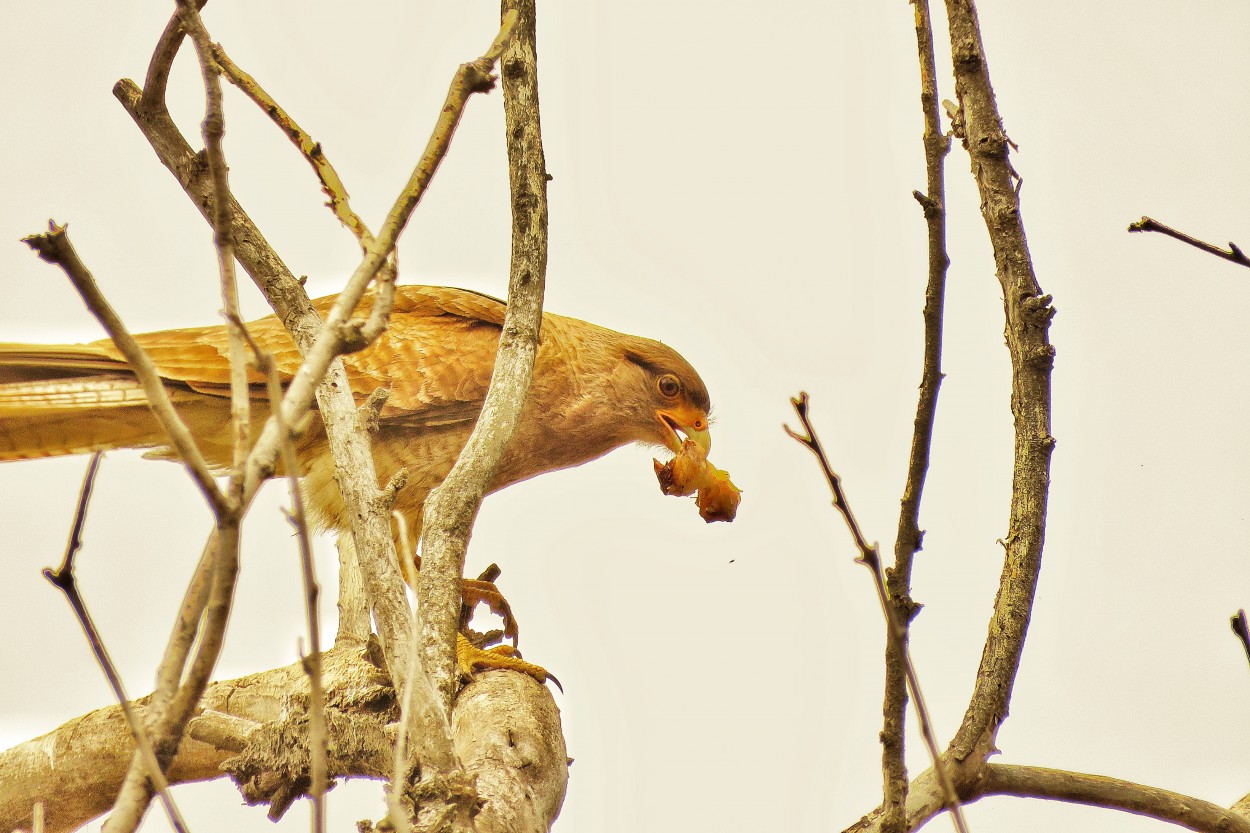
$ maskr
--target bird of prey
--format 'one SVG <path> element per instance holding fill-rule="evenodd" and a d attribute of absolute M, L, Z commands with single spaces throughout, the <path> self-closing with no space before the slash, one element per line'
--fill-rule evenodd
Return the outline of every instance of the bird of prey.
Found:
<path fill-rule="evenodd" d="M 529 393 L 512 438 L 488 491 L 494 491 L 542 473 L 582 464 L 628 443 L 657 444 L 678 452 L 692 444 L 705 454 L 708 447 L 709 394 L 695 369 L 672 348 L 653 340 L 620 333 L 572 318 L 545 313 Z M 372 440 L 377 472 L 382 484 L 402 468 L 409 476 L 394 505 L 419 538 L 425 498 L 448 474 L 476 422 L 488 387 L 506 307 L 496 298 L 461 289 L 412 285 L 397 287 L 389 328 L 370 347 L 343 357 L 353 394 L 361 404 L 378 389 L 389 390 Z M 0 462 L 123 448 L 149 448 L 154 456 L 172 457 L 139 383 L 111 340 L 86 344 L 52 345 L 0 343 Z M 225 468 L 232 461 L 228 348 L 225 325 L 151 332 L 136 337 L 153 361 L 174 404 L 210 465 Z M 317 419 L 297 442 L 305 495 L 315 523 L 324 529 L 349 529 L 323 425 Z M 300 355 L 278 318 L 273 315 L 245 325 L 252 339 L 273 358 L 284 382 L 290 380 L 300 365 Z M 270 413 L 266 379 L 251 367 L 253 437 Z M 336 298 L 327 296 L 313 303 L 324 316 Z M 477 598 L 491 601 L 489 590 Z"/>
<path fill-rule="evenodd" d="M 672 348 L 653 340 L 620 333 L 582 321 L 549 313 L 544 316 L 530 390 L 514 434 L 488 491 L 494 491 L 545 472 L 580 465 L 628 443 L 658 444 L 679 452 L 684 436 L 707 449 L 710 397 L 696 370 Z M 383 484 L 402 467 L 409 473 L 395 507 L 419 534 L 424 500 L 449 472 L 480 412 L 492 371 L 506 305 L 496 298 L 461 289 L 411 285 L 397 287 L 390 325 L 373 345 L 343 357 L 352 391 L 361 404 L 378 388 L 389 390 L 372 443 L 379 477 Z M 86 344 L 46 345 L 0 343 L 0 462 L 129 447 L 154 449 L 156 456 L 168 455 L 165 437 L 149 410 L 142 389 L 111 340 Z M 136 337 L 154 362 L 175 405 L 211 465 L 226 467 L 232 459 L 226 325 L 146 333 Z M 334 468 L 322 426 L 317 420 L 297 443 L 307 500 L 320 527 L 346 529 L 348 524 L 334 478 Z M 301 358 L 281 323 L 273 315 L 246 325 L 251 338 L 273 357 L 284 381 L 290 380 Z M 248 368 L 253 386 L 253 415 L 257 429 L 269 413 L 264 377 L 254 368 Z M 329 296 L 313 302 L 324 316 L 335 299 Z"/>

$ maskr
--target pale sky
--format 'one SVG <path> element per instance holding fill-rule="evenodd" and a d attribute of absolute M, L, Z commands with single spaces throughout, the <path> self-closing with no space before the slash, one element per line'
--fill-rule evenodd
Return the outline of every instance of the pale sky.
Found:
<path fill-rule="evenodd" d="M 912 11 L 906 1 L 757 3 L 636 0 L 630 3 L 542 2 L 540 10 L 540 81 L 552 207 L 547 309 L 671 343 L 700 370 L 715 403 L 713 460 L 745 491 L 737 522 L 705 527 L 692 504 L 659 494 L 647 449 L 626 448 L 590 465 L 521 484 L 486 500 L 468 558 L 471 573 L 493 560 L 522 626 L 525 655 L 557 673 L 572 777 L 558 832 L 839 830 L 878 804 L 882 624 L 876 598 L 809 454 L 780 431 L 801 388 L 867 534 L 891 549 L 919 376 L 925 245 L 922 216 L 910 193 L 924 184 Z M 1186 792 L 1226 806 L 1250 791 L 1250 671 L 1227 618 L 1250 603 L 1250 434 L 1245 430 L 1250 272 L 1155 235 L 1127 235 L 1126 225 L 1146 213 L 1212 242 L 1249 244 L 1250 6 L 1233 2 L 985 3 L 980 8 L 993 80 L 1021 176 L 1024 218 L 1040 283 L 1055 299 L 1055 450 L 1050 521 L 1038 602 L 1010 715 L 999 736 L 1003 761 L 1078 769 Z M 219 306 L 210 232 L 109 92 L 118 77 L 140 78 L 172 4 L 12 4 L 0 33 L 2 132 L 0 139 L 0 341 L 87 341 L 102 335 L 62 276 L 17 242 L 55 217 L 134 331 L 215 322 Z M 945 373 L 915 581 L 914 654 L 943 745 L 958 724 L 970 693 L 999 574 L 1010 479 L 1011 420 L 1001 301 L 965 153 L 956 146 L 948 160 L 951 259 Z M 211 2 L 204 16 L 213 36 L 322 142 L 366 220 L 376 227 L 421 152 L 455 66 L 480 54 L 497 31 L 492 3 Z M 0 465 L 4 549 L 0 593 L 0 745 L 18 743 L 112 700 L 65 602 L 38 574 L 61 557 L 84 458 Z M 98 481 L 81 564 L 81 585 L 133 695 L 145 694 L 210 520 L 196 489 L 176 466 L 111 453 Z M 509 224 L 501 97 L 474 99 L 444 165 L 401 243 L 401 280 L 505 292 Z M 279 132 L 230 90 L 226 146 L 235 194 L 314 294 L 334 292 L 355 264 L 356 245 L 325 209 L 312 174 Z M 251 514 L 235 615 L 218 676 L 231 677 L 293 662 L 303 627 L 296 551 L 281 513 L 285 490 L 269 488 Z M 967 809 L 973 830 L 1165 830 L 1164 825 L 1113 812 L 999 797 Z M 175 791 L 193 830 L 269 831 L 275 828 L 225 780 Z M 330 794 L 334 829 L 383 814 L 379 784 L 357 780 Z M 177 118 L 196 137 L 202 109 L 197 68 L 184 52 L 170 91 Z M 318 540 L 320 578 L 335 579 L 330 539 Z M 279 829 L 306 830 L 308 805 L 299 802 Z M 941 97 L 955 98 L 940 35 Z M 908 761 L 917 773 L 928 760 L 912 734 Z M 266 311 L 249 287 L 249 316 Z M 143 830 L 168 829 L 156 811 Z"/>

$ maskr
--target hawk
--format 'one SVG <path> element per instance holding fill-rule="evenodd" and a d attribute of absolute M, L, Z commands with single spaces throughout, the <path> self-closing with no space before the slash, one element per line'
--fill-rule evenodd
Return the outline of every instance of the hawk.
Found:
<path fill-rule="evenodd" d="M 581 320 L 547 313 L 543 320 L 531 385 L 514 433 L 487 491 L 494 491 L 546 472 L 583 464 L 627 443 L 642 443 L 707 453 L 710 395 L 695 369 L 673 349 L 655 340 L 619 333 Z M 394 505 L 419 538 L 426 496 L 447 476 L 476 422 L 490 381 L 506 305 L 496 298 L 463 289 L 412 285 L 397 287 L 389 328 L 369 347 L 343 357 L 353 394 L 361 404 L 380 388 L 388 391 L 372 442 L 378 476 L 383 484 L 402 468 L 409 476 Z M 47 345 L 0 343 L 0 462 L 123 448 L 148 448 L 157 458 L 174 456 L 134 374 L 111 340 L 83 344 Z M 210 465 L 226 468 L 232 460 L 227 330 L 223 325 L 146 333 L 135 337 L 153 361 L 174 404 Z M 323 425 L 315 419 L 295 445 L 303 474 L 302 487 L 315 524 L 324 529 L 349 529 Z M 276 315 L 246 324 L 250 337 L 272 357 L 284 382 L 292 379 L 302 359 Z M 505 616 L 505 630 L 516 631 L 506 604 L 490 584 L 465 582 L 466 601 L 483 600 Z M 265 377 L 251 366 L 253 437 L 270 413 Z M 543 669 L 520 662 L 512 666 L 545 680 Z M 324 317 L 336 299 L 329 296 L 313 302 Z M 470 662 L 507 667 L 503 659 L 480 658 Z"/>
<path fill-rule="evenodd" d="M 680 452 L 683 435 L 707 450 L 710 403 L 707 389 L 694 368 L 672 348 L 654 340 L 623 334 L 573 318 L 545 313 L 529 394 L 512 438 L 488 491 L 493 491 L 549 471 L 580 465 L 628 443 L 656 444 Z M 409 481 L 394 506 L 419 533 L 424 500 L 449 472 L 481 410 L 493 367 L 506 304 L 496 298 L 463 289 L 412 285 L 397 287 L 390 325 L 373 345 L 343 358 L 354 395 L 361 404 L 378 388 L 389 390 L 372 443 L 380 482 L 406 467 Z M 151 448 L 154 456 L 170 456 L 165 439 L 129 366 L 110 340 L 74 345 L 0 344 L 0 462 L 123 448 Z M 152 358 L 175 405 L 210 464 L 224 468 L 231 460 L 228 347 L 225 325 L 143 333 L 136 338 Z M 333 476 L 334 469 L 323 427 L 316 421 L 297 443 L 306 497 L 320 527 L 346 529 L 348 524 Z M 290 381 L 301 358 L 278 318 L 270 316 L 245 325 L 253 340 L 272 356 L 284 381 Z M 270 413 L 264 377 L 251 367 L 254 425 L 258 429 Z M 333 295 L 313 302 L 324 316 L 335 300 Z"/>

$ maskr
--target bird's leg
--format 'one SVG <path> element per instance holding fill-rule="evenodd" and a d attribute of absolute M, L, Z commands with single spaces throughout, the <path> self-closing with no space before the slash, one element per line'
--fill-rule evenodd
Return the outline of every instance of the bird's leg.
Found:
<path fill-rule="evenodd" d="M 527 674 L 541 684 L 550 680 L 563 690 L 559 680 L 544 668 L 521 659 L 515 645 L 519 632 L 519 627 L 506 599 L 493 582 L 501 573 L 497 565 L 492 564 L 476 579 L 462 579 L 462 602 L 459 632 L 457 640 L 457 663 L 462 674 L 468 678 L 478 671 L 498 669 L 516 671 Z M 503 619 L 503 628 L 480 634 L 469 627 L 476 605 L 483 602 L 497 615 Z M 416 577 L 405 570 L 405 578 L 411 585 L 415 585 Z M 421 563 L 420 556 L 413 555 L 414 566 L 419 571 Z M 494 644 L 505 638 L 512 639 L 513 645 Z"/>
<path fill-rule="evenodd" d="M 494 583 L 502 571 L 497 565 L 492 564 L 476 579 L 462 579 L 462 596 L 461 629 L 467 628 L 478 603 L 485 603 L 492 613 L 501 617 L 503 621 L 502 637 L 512 640 L 514 647 L 519 639 L 519 626 L 506 599 Z"/>
<path fill-rule="evenodd" d="M 507 600 L 493 582 L 501 572 L 497 565 L 492 564 L 476 579 L 462 579 L 462 605 L 460 623 L 461 632 L 466 630 L 478 603 L 486 603 L 491 612 L 501 617 L 503 621 L 502 636 L 512 640 L 514 645 L 519 637 L 519 626 Z M 417 575 L 411 571 L 401 558 L 401 566 L 405 581 L 411 587 L 416 588 Z M 421 565 L 421 557 L 414 554 L 412 558 L 415 569 L 419 572 Z M 477 643 L 480 645 L 498 640 L 494 639 Z"/>

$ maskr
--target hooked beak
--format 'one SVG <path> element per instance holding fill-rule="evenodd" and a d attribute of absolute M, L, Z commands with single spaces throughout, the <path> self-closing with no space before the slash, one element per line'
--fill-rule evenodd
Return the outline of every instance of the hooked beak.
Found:
<path fill-rule="evenodd" d="M 664 427 L 665 443 L 674 453 L 680 453 L 683 443 L 681 435 L 694 442 L 702 448 L 705 454 L 710 452 L 711 437 L 708 429 L 707 416 L 700 409 L 689 407 L 681 407 L 667 410 L 657 410 L 656 416 Z"/>

